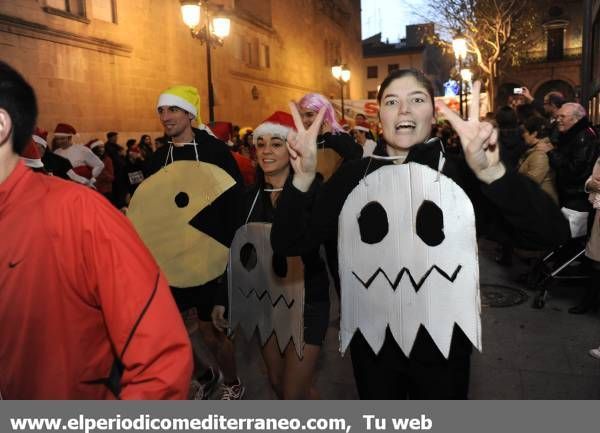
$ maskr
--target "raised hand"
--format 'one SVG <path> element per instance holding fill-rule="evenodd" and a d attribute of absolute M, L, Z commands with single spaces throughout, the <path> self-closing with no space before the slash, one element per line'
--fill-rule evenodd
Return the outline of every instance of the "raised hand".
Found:
<path fill-rule="evenodd" d="M 317 139 L 325 113 L 325 108 L 321 109 L 312 125 L 307 130 L 304 126 L 296 104 L 290 103 L 290 110 L 293 117 L 297 132 L 289 132 L 287 139 L 287 145 L 290 155 L 290 160 L 294 173 L 293 183 L 295 187 L 304 192 L 308 191 L 313 181 L 316 174 L 317 158 Z"/>
<path fill-rule="evenodd" d="M 528 103 L 531 103 L 534 99 L 534 98 L 527 87 L 522 87 L 523 90 L 522 95 L 524 96 Z"/>
<path fill-rule="evenodd" d="M 459 136 L 467 164 L 478 178 L 485 183 L 490 183 L 498 179 L 504 175 L 506 170 L 499 157 L 498 132 L 489 122 L 479 122 L 480 94 L 481 83 L 477 80 L 473 86 L 471 101 L 469 112 L 473 116 L 469 120 L 464 120 L 441 101 L 436 101 L 436 107 L 450 123 Z"/>
<path fill-rule="evenodd" d="M 215 305 L 211 313 L 211 317 L 213 325 L 216 329 L 222 332 L 226 331 L 229 325 L 228 321 L 224 318 L 225 307 L 220 305 Z"/>

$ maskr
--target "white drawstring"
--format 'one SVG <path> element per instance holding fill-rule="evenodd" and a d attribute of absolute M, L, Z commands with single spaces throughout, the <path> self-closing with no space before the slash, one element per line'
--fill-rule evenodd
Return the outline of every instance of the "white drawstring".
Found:
<path fill-rule="evenodd" d="M 174 161 L 173 152 L 174 144 L 176 144 L 172 141 L 168 141 L 169 146 L 170 145 L 163 167 L 167 167 L 166 166 L 169 162 L 169 157 L 172 164 Z M 198 145 L 195 140 L 195 136 L 193 142 L 185 143 L 177 143 L 179 147 L 180 146 L 193 145 L 194 147 L 195 157 L 197 162 L 199 162 L 199 155 L 197 147 Z"/>
<path fill-rule="evenodd" d="M 283 191 L 283 188 L 275 188 L 273 189 L 263 189 L 263 191 L 268 192 L 279 192 Z"/>
<path fill-rule="evenodd" d="M 428 144 L 434 141 L 440 141 L 440 153 L 437 172 L 436 181 L 437 182 L 439 181 L 441 172 L 442 172 L 445 165 L 446 158 L 445 157 L 445 149 L 442 140 L 437 137 L 433 137 L 424 142 L 424 144 Z M 389 161 L 393 161 L 401 159 L 406 157 L 405 155 L 395 156 L 388 156 L 376 155 L 374 154 L 370 156 L 368 164 L 363 175 L 363 179 L 366 185 L 366 177 L 372 161 L 373 159 L 378 160 Z"/>
<path fill-rule="evenodd" d="M 249 212 L 245 221 L 245 225 L 249 223 L 248 222 L 249 220 L 255 205 L 258 199 L 259 195 L 261 191 L 262 190 L 258 189 L 252 204 Z"/>

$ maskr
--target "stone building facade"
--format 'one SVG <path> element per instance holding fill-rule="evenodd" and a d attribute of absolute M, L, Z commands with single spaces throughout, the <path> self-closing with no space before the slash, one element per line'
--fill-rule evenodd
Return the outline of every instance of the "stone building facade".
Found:
<path fill-rule="evenodd" d="M 541 98 L 551 90 L 559 90 L 570 100 L 578 99 L 581 83 L 581 65 L 583 30 L 583 9 L 581 0 L 571 0 L 553 1 L 542 0 L 537 2 L 538 20 L 537 32 L 535 36 L 536 44 L 527 54 L 526 58 L 519 67 L 506 69 L 501 77 L 498 92 L 497 101 L 498 105 L 504 105 L 515 87 L 526 86 L 536 98 Z"/>
<path fill-rule="evenodd" d="M 426 42 L 426 38 L 434 34 L 434 23 L 406 25 L 406 37 L 395 44 L 382 41 L 380 33 L 370 37 L 362 41 L 363 47 L 364 69 L 361 75 L 364 82 L 364 93 L 361 99 L 375 99 L 379 85 L 391 70 L 398 69 L 414 68 L 424 71 L 434 84 L 437 95 L 443 95 L 443 83 L 448 79 L 453 59 L 449 56 L 444 56 L 440 48 Z"/>
<path fill-rule="evenodd" d="M 200 41 L 192 38 L 181 17 L 179 0 L 0 0 L 0 58 L 20 70 L 36 89 L 40 107 L 39 125 L 50 130 L 59 122 L 71 122 L 80 132 L 81 142 L 114 129 L 121 132 L 121 142 L 130 137 L 138 138 L 141 133 L 159 134 L 161 130 L 154 105 L 160 92 L 173 84 L 191 84 L 199 89 L 201 97 L 201 117 L 208 122 L 206 49 Z M 216 120 L 229 120 L 241 126 L 254 126 L 276 110 L 287 110 L 288 101 L 300 98 L 304 93 L 315 91 L 329 96 L 337 94 L 338 85 L 331 75 L 331 65 L 342 61 L 355 71 L 362 70 L 360 19 L 360 0 L 224 0 L 211 2 L 222 4 L 231 19 L 231 32 L 222 46 L 211 50 Z M 363 95 L 362 80 L 350 80 L 349 97 Z"/>

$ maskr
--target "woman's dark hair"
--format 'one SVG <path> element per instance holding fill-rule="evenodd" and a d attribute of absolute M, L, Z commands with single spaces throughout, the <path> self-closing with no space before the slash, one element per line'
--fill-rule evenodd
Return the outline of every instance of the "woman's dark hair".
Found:
<path fill-rule="evenodd" d="M 247 147 L 253 146 L 252 141 L 253 132 L 254 131 L 250 130 L 243 135 L 242 140 L 242 144 Z"/>
<path fill-rule="evenodd" d="M 145 138 L 147 137 L 150 138 L 150 136 L 146 134 L 145 134 L 143 135 L 142 135 L 138 143 L 141 146 L 143 146 L 145 142 Z"/>
<path fill-rule="evenodd" d="M 145 135 L 142 135 L 139 141 L 138 145 L 142 153 L 142 155 L 145 159 L 151 156 L 153 152 L 151 146 L 145 143 L 146 136 L 147 137 L 151 139 L 151 137 L 147 134 L 143 134 Z"/>
<path fill-rule="evenodd" d="M 13 127 L 12 137 L 13 151 L 18 154 L 22 152 L 30 140 L 37 119 L 38 111 L 36 97 L 33 89 L 19 73 L 5 62 L 0 61 L 0 108 L 5 110 L 11 119 Z"/>
<path fill-rule="evenodd" d="M 524 129 L 530 134 L 536 133 L 537 138 L 542 139 L 550 136 L 551 130 L 551 126 L 549 122 L 544 118 L 536 116 L 527 119 L 523 124 Z"/>
<path fill-rule="evenodd" d="M 499 108 L 496 112 L 495 119 L 498 125 L 499 129 L 514 129 L 518 127 L 518 121 L 517 116 L 514 110 L 509 106 L 504 106 Z"/>
<path fill-rule="evenodd" d="M 431 99 L 433 106 L 434 102 L 434 90 L 433 85 L 430 80 L 426 77 L 424 73 L 416 69 L 396 69 L 389 73 L 383 81 L 380 86 L 377 96 L 377 101 L 380 105 L 384 92 L 387 88 L 394 80 L 405 77 L 413 77 L 420 84 L 425 88 Z"/>

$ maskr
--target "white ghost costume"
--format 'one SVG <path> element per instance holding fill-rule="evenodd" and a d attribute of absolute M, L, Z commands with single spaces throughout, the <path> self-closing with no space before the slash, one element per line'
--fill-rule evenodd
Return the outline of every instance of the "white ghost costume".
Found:
<path fill-rule="evenodd" d="M 275 258 L 270 243 L 271 224 L 251 222 L 238 229 L 232 243 L 230 250 L 228 273 L 229 293 L 229 317 L 232 330 L 240 326 L 248 340 L 257 329 L 260 341 L 263 346 L 274 332 L 276 336 L 279 348 L 282 354 L 291 339 L 294 344 L 298 357 L 302 358 L 303 347 L 304 276 L 304 267 L 301 257 L 281 257 Z M 273 262 L 279 258 L 279 266 Z"/>
<path fill-rule="evenodd" d="M 382 167 L 362 179 L 347 198 L 339 218 L 338 249 L 341 301 L 340 349 L 344 353 L 358 328 L 375 353 L 379 352 L 384 342 L 387 326 L 406 357 L 410 353 L 420 326 L 424 326 L 443 355 L 448 358 L 455 322 L 475 346 L 481 350 L 479 275 L 474 211 L 468 196 L 453 180 L 424 165 L 409 163 Z M 366 227 L 367 223 L 377 227 Z"/>

